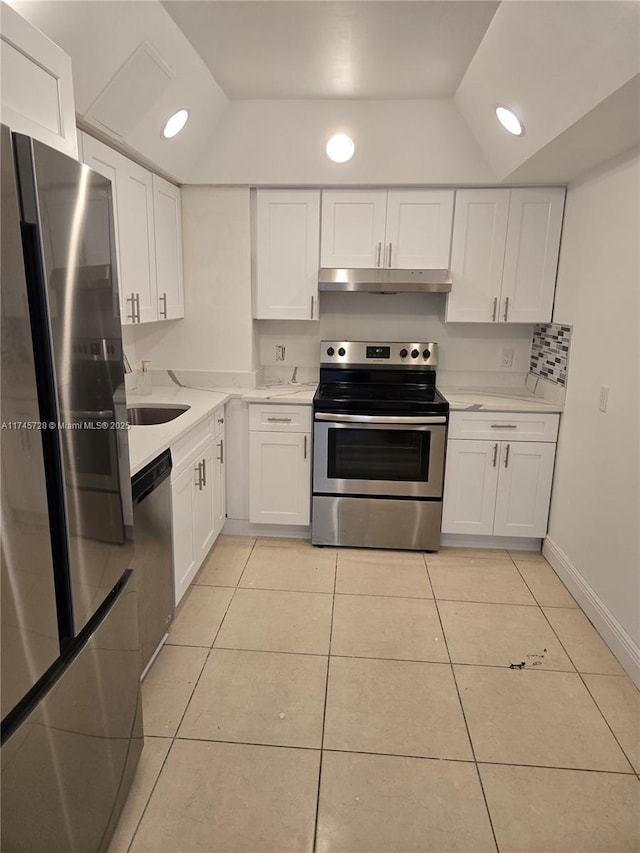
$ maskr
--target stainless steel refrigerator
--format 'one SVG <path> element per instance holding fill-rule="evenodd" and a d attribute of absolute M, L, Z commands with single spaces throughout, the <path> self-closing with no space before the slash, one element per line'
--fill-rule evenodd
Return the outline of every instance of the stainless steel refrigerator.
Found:
<path fill-rule="evenodd" d="M 44 144 L 1 127 L 0 301 L 1 305 L 1 487 L 2 525 L 1 554 L 1 694 L 1 848 L 4 853 L 88 853 L 105 850 L 127 793 L 143 743 L 139 684 L 140 664 L 135 583 L 131 568 L 133 536 L 121 335 L 110 181 Z"/>

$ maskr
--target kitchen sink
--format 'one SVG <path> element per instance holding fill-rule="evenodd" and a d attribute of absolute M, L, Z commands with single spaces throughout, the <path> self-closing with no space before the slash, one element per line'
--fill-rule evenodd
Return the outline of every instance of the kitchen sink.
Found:
<path fill-rule="evenodd" d="M 188 410 L 190 406 L 175 406 L 171 407 L 151 406 L 140 405 L 135 407 L 127 408 L 127 415 L 129 424 L 134 425 L 154 425 L 163 424 L 172 421 Z"/>

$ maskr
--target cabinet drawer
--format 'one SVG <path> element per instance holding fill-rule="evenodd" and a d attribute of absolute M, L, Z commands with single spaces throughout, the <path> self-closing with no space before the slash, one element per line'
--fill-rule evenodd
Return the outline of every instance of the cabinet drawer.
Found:
<path fill-rule="evenodd" d="M 249 431 L 307 432 L 311 432 L 311 406 L 296 406 L 274 405 L 250 404 L 249 410 Z"/>
<path fill-rule="evenodd" d="M 477 440 L 488 439 L 493 440 L 555 442 L 557 438 L 559 419 L 559 414 L 541 413 L 476 412 L 452 412 L 450 416 L 448 436 L 451 439 L 472 439 Z"/>
<path fill-rule="evenodd" d="M 213 425 L 214 421 L 213 417 L 209 417 L 196 426 L 173 445 L 171 447 L 172 460 L 173 464 L 172 475 L 172 480 L 178 477 L 193 456 L 202 451 L 213 438 Z"/>

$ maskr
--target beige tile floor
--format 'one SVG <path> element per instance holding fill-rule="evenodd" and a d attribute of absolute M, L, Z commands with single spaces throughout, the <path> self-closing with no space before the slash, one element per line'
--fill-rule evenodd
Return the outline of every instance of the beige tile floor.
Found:
<path fill-rule="evenodd" d="M 318 548 L 301 541 L 221 536 L 181 605 L 166 644 L 143 685 L 145 746 L 133 788 L 108 853 L 304 853 L 395 853 L 459 851 L 614 853 L 640 852 L 640 694 L 543 557 L 519 552 L 444 549 L 437 554 Z"/>

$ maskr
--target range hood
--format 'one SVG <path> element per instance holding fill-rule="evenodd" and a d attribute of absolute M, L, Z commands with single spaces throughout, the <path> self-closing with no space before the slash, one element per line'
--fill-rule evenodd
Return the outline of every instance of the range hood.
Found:
<path fill-rule="evenodd" d="M 319 291 L 386 293 L 410 292 L 427 293 L 448 293 L 451 289 L 452 284 L 450 269 L 411 269 L 407 270 L 382 268 L 363 269 L 359 268 L 320 268 L 319 273 Z"/>

